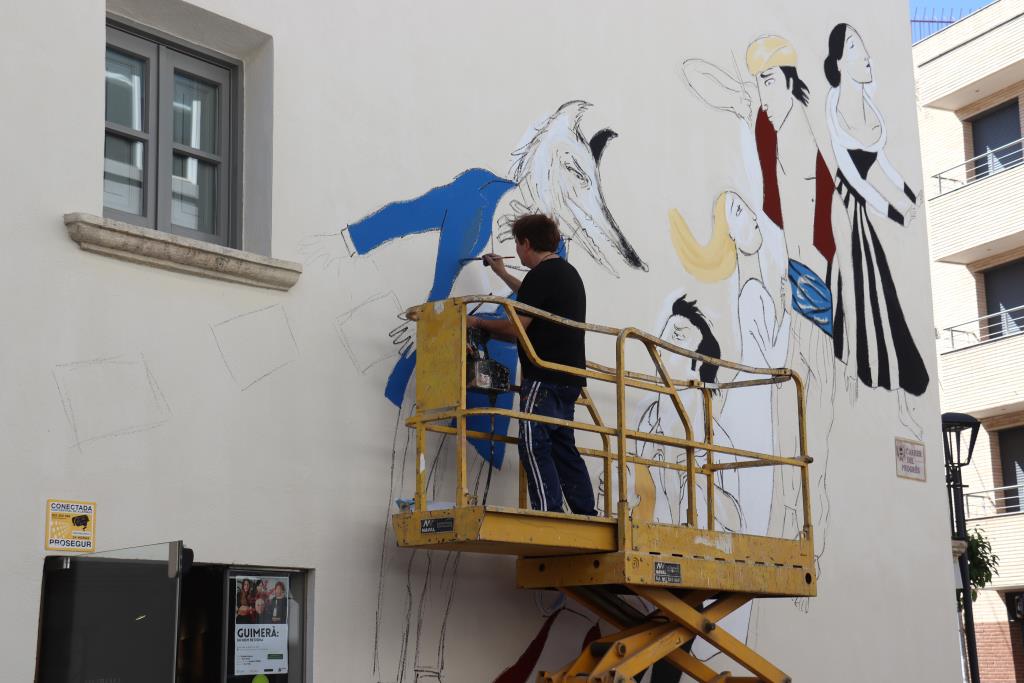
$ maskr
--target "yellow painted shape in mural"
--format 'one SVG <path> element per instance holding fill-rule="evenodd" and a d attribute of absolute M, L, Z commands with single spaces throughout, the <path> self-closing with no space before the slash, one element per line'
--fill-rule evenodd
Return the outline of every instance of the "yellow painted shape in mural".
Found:
<path fill-rule="evenodd" d="M 48 499 L 46 506 L 46 527 L 45 549 L 67 552 L 90 553 L 95 551 L 96 523 L 96 502 L 53 499 Z"/>
<path fill-rule="evenodd" d="M 716 202 L 714 223 L 711 238 L 706 245 L 700 244 L 693 235 L 687 223 L 679 211 L 673 208 L 669 211 L 670 237 L 678 258 L 685 269 L 698 280 L 702 282 L 715 282 L 725 279 L 735 270 L 737 259 L 735 245 L 728 233 L 728 225 L 724 216 L 724 207 L 720 211 L 719 202 Z"/>
<path fill-rule="evenodd" d="M 749 73 L 755 75 L 774 67 L 797 67 L 797 54 L 791 43 L 786 39 L 779 36 L 770 35 L 761 37 L 750 44 L 746 54 L 746 60 Z"/>

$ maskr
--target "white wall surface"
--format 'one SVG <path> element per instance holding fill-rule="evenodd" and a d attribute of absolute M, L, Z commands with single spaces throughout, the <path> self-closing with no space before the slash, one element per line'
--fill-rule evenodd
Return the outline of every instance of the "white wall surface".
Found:
<path fill-rule="evenodd" d="M 4 521 L 5 618 L 0 627 L 0 656 L 7 681 L 32 679 L 46 498 L 97 501 L 100 550 L 182 538 L 200 561 L 305 567 L 316 569 L 315 678 L 319 681 L 411 681 L 412 659 L 400 673 L 401 602 L 386 604 L 377 674 L 372 671 L 382 533 L 390 508 L 390 471 L 398 411 L 382 394 L 394 359 L 387 332 L 395 325 L 392 309 L 422 302 L 433 278 L 436 232 L 397 240 L 366 256 L 313 262 L 317 248 L 343 255 L 336 232 L 393 201 L 412 198 L 476 166 L 506 178 L 512 152 L 532 124 L 572 99 L 592 102 L 580 125 L 588 136 L 607 126 L 620 134 L 605 150 L 600 172 L 606 205 L 649 269 L 645 273 L 618 262 L 616 279 L 571 245 L 569 257 L 587 281 L 591 321 L 660 331 L 667 305 L 680 291 L 699 298 L 728 359 L 740 357 L 728 284 L 696 282 L 670 246 L 668 211 L 677 207 L 700 240 L 708 239 L 712 200 L 726 188 L 744 194 L 765 228 L 749 129 L 737 118 L 704 105 L 678 76 L 683 59 L 702 58 L 751 83 L 743 62 L 748 43 L 765 33 L 786 36 L 798 52 L 800 77 L 809 85 L 807 159 L 814 158 L 814 138 L 834 170 L 824 111 L 828 88 L 822 70 L 829 31 L 840 20 L 857 27 L 870 53 L 889 159 L 919 196 L 922 185 L 906 7 L 893 1 L 740 3 L 553 3 L 295 2 L 207 0 L 196 5 L 270 36 L 273 41 L 273 257 L 307 261 L 306 271 L 290 293 L 274 292 L 167 272 L 81 252 L 67 236 L 61 217 L 66 211 L 102 212 L 104 4 L 96 0 L 13 4 L 4 10 L 0 62 L 5 103 L 0 149 L 4 150 L 0 317 L 6 343 L 0 358 L 4 474 L 0 481 L 0 516 Z M 896 478 L 892 439 L 914 435 L 899 419 L 898 392 L 864 386 L 842 362 L 834 366 L 835 390 L 809 406 L 817 468 L 816 535 L 824 544 L 818 597 L 801 606 L 787 600 L 761 601 L 751 621 L 750 641 L 798 681 L 959 681 L 941 448 L 927 244 L 922 215 L 903 228 L 872 214 L 915 342 L 931 380 L 924 395 L 907 397 L 927 448 L 928 483 Z M 444 680 L 460 683 L 488 682 L 520 655 L 544 621 L 533 595 L 515 589 L 512 559 L 463 556 L 447 626 Z M 566 612 L 557 621 L 539 666 L 553 669 L 572 658 L 590 622 Z M 352 330 L 356 355 L 342 343 L 338 322 L 363 303 L 391 293 Z M 388 585 L 404 591 L 407 556 L 389 550 Z M 122 363 L 96 362 L 66 394 L 68 364 L 114 358 Z M 497 496 L 510 496 L 516 458 L 512 452 L 496 483 Z M 797 215 L 786 229 L 808 228 Z M 137 4 L 137 16 L 160 14 Z"/>

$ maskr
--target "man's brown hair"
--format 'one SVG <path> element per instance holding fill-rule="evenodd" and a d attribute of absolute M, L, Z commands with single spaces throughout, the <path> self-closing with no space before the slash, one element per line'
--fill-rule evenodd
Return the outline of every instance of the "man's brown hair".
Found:
<path fill-rule="evenodd" d="M 519 217 L 512 223 L 512 235 L 518 243 L 528 240 L 532 249 L 539 252 L 556 252 L 561 238 L 556 222 L 547 215 L 538 213 L 536 214 L 527 214 Z"/>

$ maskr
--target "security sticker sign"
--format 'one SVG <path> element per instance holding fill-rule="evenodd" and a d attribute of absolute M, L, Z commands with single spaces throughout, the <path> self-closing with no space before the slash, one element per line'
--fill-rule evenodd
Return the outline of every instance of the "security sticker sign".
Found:
<path fill-rule="evenodd" d="M 895 449 L 897 472 L 898 477 L 922 481 L 926 481 L 925 447 L 923 443 L 897 437 L 895 441 Z"/>
<path fill-rule="evenodd" d="M 96 503 L 90 502 L 48 499 L 46 510 L 46 538 L 45 549 L 68 552 L 90 553 L 95 551 Z"/>

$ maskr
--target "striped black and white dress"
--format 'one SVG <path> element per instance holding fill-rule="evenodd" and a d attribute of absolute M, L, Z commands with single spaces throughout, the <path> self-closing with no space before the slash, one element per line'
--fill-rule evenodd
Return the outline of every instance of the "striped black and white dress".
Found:
<path fill-rule="evenodd" d="M 901 187 L 911 203 L 916 203 L 916 196 L 888 161 L 884 152 L 886 140 L 885 126 L 880 113 L 866 93 L 864 102 L 875 114 L 880 124 L 880 135 L 876 142 L 868 146 L 855 139 L 840 123 L 838 109 L 839 89 L 833 87 L 828 96 L 826 116 L 838 167 L 836 181 L 837 191 L 845 207 L 851 231 L 849 242 L 838 257 L 848 262 L 839 264 L 833 340 L 836 357 L 855 364 L 857 375 L 864 385 L 892 390 L 902 389 L 913 395 L 922 395 L 929 384 L 929 375 L 909 328 L 894 284 L 888 259 L 873 222 L 869 207 L 885 223 L 904 224 L 904 215 L 886 200 L 868 180 L 869 171 L 876 164 L 897 187 Z"/>

